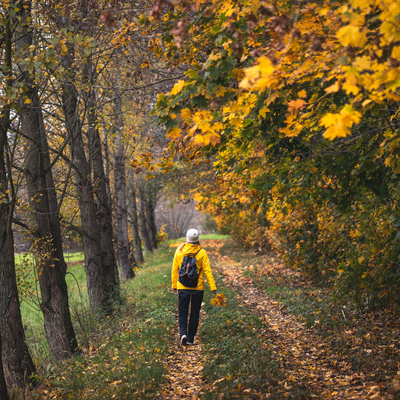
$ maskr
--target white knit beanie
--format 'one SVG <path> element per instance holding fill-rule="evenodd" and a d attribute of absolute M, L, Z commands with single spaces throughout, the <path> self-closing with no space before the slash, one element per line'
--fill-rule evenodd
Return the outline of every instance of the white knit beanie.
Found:
<path fill-rule="evenodd" d="M 194 243 L 198 241 L 199 239 L 199 234 L 197 230 L 195 229 L 189 229 L 187 232 L 186 237 L 186 241 L 189 243 Z"/>

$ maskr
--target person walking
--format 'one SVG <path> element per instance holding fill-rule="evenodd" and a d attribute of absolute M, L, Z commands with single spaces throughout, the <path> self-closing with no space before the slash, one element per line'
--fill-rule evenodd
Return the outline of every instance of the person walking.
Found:
<path fill-rule="evenodd" d="M 196 229 L 188 229 L 186 236 L 186 243 L 181 244 L 176 251 L 174 257 L 171 275 L 172 285 L 172 290 L 179 295 L 179 317 L 180 341 L 182 346 L 194 344 L 194 339 L 198 328 L 200 311 L 204 293 L 204 275 L 205 275 L 211 291 L 216 295 L 217 291 L 208 256 L 205 250 L 200 247 L 199 234 Z M 193 287 L 184 286 L 181 282 L 184 279 L 179 279 L 179 273 L 185 256 L 191 258 L 195 256 L 198 276 L 197 285 Z M 188 326 L 189 305 L 191 306 L 190 317 Z M 196 284 L 195 280 L 192 284 Z"/>

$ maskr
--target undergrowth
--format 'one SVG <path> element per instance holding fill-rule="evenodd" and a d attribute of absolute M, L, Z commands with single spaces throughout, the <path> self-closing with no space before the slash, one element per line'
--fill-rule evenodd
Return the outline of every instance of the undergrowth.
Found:
<path fill-rule="evenodd" d="M 41 383 L 30 395 L 31 399 L 55 398 L 70 399 L 151 399 L 155 398 L 163 378 L 165 357 L 169 351 L 168 346 L 175 321 L 174 315 L 176 299 L 168 290 L 170 286 L 170 268 L 173 252 L 164 244 L 161 249 L 153 255 L 149 255 L 145 263 L 139 269 L 135 278 L 122 284 L 123 302 L 112 316 L 104 318 L 94 315 L 87 310 L 76 307 L 76 313 L 72 312 L 75 328 L 81 348 L 81 353 L 62 362 L 55 362 L 50 359 L 40 358 L 38 379 Z"/>

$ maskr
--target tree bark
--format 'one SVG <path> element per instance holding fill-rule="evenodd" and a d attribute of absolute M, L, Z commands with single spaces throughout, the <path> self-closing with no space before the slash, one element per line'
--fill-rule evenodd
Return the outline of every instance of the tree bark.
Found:
<path fill-rule="evenodd" d="M 113 233 L 111 203 L 107 191 L 106 179 L 104 169 L 102 151 L 100 137 L 97 127 L 98 122 L 96 105 L 96 94 L 93 88 L 88 93 L 87 101 L 88 113 L 88 137 L 90 144 L 93 169 L 93 186 L 97 201 L 97 216 L 101 234 L 101 253 L 105 277 L 106 290 L 111 300 L 119 302 L 120 300 L 118 268 L 115 255 Z M 88 81 L 92 87 L 94 83 L 93 73 L 92 69 L 88 68 Z"/>
<path fill-rule="evenodd" d="M 105 177 L 105 184 L 106 188 L 107 196 L 109 200 L 109 204 L 112 205 L 111 197 L 110 180 L 110 169 L 111 171 L 110 164 L 110 159 L 107 136 L 105 120 L 104 122 L 104 116 L 101 116 L 104 133 L 103 140 L 103 144 L 104 154 L 103 158 Z"/>
<path fill-rule="evenodd" d="M 141 236 L 143 240 L 146 251 L 153 252 L 153 248 L 151 242 L 146 220 L 145 208 L 146 208 L 144 195 L 144 191 L 143 186 L 139 186 L 139 225 Z"/>
<path fill-rule="evenodd" d="M 156 238 L 157 230 L 155 222 L 155 216 L 154 212 L 155 206 L 155 202 L 149 199 L 148 198 L 145 202 L 146 210 L 146 220 L 148 225 L 151 244 L 154 250 L 158 248 Z"/>
<path fill-rule="evenodd" d="M 62 85 L 62 98 L 67 130 L 69 135 L 71 155 L 71 160 L 76 168 L 74 173 L 79 196 L 79 203 L 83 235 L 83 241 L 85 261 L 85 267 L 90 305 L 93 310 L 100 309 L 106 310 L 108 305 L 107 296 L 106 283 L 101 250 L 101 236 L 100 227 L 97 221 L 97 211 L 90 174 L 89 164 L 86 157 L 82 135 L 82 131 L 79 120 L 78 107 L 78 94 L 75 85 L 75 77 L 73 67 L 73 48 L 69 47 L 69 52 L 65 57 L 63 61 L 64 73 Z"/>
<path fill-rule="evenodd" d="M 0 400 L 9 400 L 9 398 L 5 380 L 3 369 L 2 359 L 0 356 Z M 0 337 L 0 355 L 2 352 L 2 347 L 1 334 Z"/>
<path fill-rule="evenodd" d="M 13 236 L 11 229 L 11 207 L 10 200 L 6 192 L 8 188 L 5 163 L 4 164 L 3 151 L 1 149 L 0 166 L 0 193 L 2 200 L 0 203 L 0 331 L 2 338 L 2 350 L 1 354 L 3 361 L 3 365 L 0 365 L 1 373 L 4 367 L 4 374 L 9 387 L 18 387 L 22 388 L 28 385 L 32 374 L 35 373 L 35 368 L 30 355 L 27 345 L 21 317 L 15 269 Z"/>
<path fill-rule="evenodd" d="M 137 212 L 136 198 L 136 194 L 134 178 L 134 173 L 132 167 L 129 170 L 129 185 L 128 183 L 129 191 L 129 212 L 131 220 L 131 224 L 133 239 L 133 246 L 134 256 L 137 263 L 144 263 L 143 253 L 141 245 L 141 240 L 139 232 L 139 228 Z"/>
<path fill-rule="evenodd" d="M 117 54 L 116 70 L 115 75 L 114 103 L 116 143 L 114 172 L 115 178 L 116 211 L 117 227 L 117 253 L 122 279 L 130 279 L 135 276 L 133 270 L 131 262 L 132 254 L 130 258 L 127 219 L 126 182 L 125 177 L 125 154 L 124 145 L 122 139 L 123 131 L 122 102 L 121 93 L 119 88 L 121 83 L 121 69 L 119 61 L 119 54 Z"/>

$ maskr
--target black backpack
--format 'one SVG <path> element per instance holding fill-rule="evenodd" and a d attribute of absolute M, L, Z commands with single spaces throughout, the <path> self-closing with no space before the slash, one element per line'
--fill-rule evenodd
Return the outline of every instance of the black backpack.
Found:
<path fill-rule="evenodd" d="M 185 256 L 181 265 L 179 272 L 179 276 L 178 280 L 183 286 L 188 287 L 195 288 L 198 284 L 199 272 L 197 268 L 196 259 L 196 255 L 200 252 L 201 248 L 196 254 L 191 253 Z"/>

